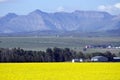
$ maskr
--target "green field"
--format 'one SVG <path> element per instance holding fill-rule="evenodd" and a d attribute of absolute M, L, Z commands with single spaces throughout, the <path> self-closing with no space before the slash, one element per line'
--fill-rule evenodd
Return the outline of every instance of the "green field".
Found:
<path fill-rule="evenodd" d="M 78 51 L 82 51 L 82 50 L 85 46 L 86 45 L 90 45 L 105 44 L 120 45 L 120 37 L 0 37 L 0 47 L 5 48 L 13 48 L 18 47 L 28 50 L 44 50 L 49 47 L 51 48 L 56 47 L 65 48 L 65 47 Z M 89 49 L 84 53 L 97 52 L 98 52 L 102 51 L 100 52 L 110 51 L 114 53 L 116 53 L 120 52 L 120 50 L 118 49 Z"/>

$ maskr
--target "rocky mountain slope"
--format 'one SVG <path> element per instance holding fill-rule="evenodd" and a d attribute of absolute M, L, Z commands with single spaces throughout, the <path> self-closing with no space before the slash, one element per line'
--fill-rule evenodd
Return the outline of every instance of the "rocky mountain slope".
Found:
<path fill-rule="evenodd" d="M 66 12 L 59 12 L 51 13 L 43 12 L 39 10 L 35 10 L 27 15 L 17 15 L 13 13 L 10 13 L 5 16 L 1 17 L 0 18 L 0 33 L 12 33 L 25 32 L 46 31 L 63 31 L 82 32 L 93 32 L 110 31 L 120 31 L 120 15 L 112 15 L 106 12 L 92 11 L 80 11 L 76 10 L 76 11 L 70 13 Z"/>

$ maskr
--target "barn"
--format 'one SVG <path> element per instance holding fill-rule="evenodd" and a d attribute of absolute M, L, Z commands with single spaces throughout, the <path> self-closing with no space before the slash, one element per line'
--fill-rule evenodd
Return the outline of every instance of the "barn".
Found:
<path fill-rule="evenodd" d="M 96 57 L 92 57 L 91 60 L 93 62 L 107 62 L 108 60 L 108 58 L 103 56 L 94 56 Z"/>

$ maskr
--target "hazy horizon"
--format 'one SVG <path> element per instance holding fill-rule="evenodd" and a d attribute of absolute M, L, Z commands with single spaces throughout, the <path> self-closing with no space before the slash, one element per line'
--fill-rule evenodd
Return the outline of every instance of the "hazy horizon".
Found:
<path fill-rule="evenodd" d="M 109 12 L 111 14 L 115 15 L 120 14 L 120 1 L 118 0 L 88 0 L 90 1 L 86 0 L 52 0 L 48 1 L 46 0 L 42 1 L 44 0 L 38 0 L 40 1 L 36 0 L 37 1 L 31 0 L 32 1 L 26 0 L 0 0 L 0 14 L 1 12 L 0 16 L 3 16 L 9 13 L 15 13 L 19 15 L 25 15 L 37 9 L 38 9 L 44 12 L 49 12 L 49 13 L 65 11 L 63 12 L 72 12 L 76 10 L 91 11 L 102 11 Z"/>

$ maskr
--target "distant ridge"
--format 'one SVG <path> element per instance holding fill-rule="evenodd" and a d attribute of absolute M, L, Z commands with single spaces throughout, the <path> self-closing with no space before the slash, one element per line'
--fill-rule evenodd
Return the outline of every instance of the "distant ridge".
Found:
<path fill-rule="evenodd" d="M 65 32 L 78 32 L 82 33 L 95 32 L 117 32 L 119 35 L 120 29 L 120 15 L 112 15 L 106 12 L 94 11 L 81 11 L 77 10 L 73 12 L 60 12 L 50 13 L 44 12 L 40 10 L 36 9 L 38 10 L 36 10 L 32 12 L 27 15 L 19 15 L 12 13 L 8 13 L 6 16 L 0 17 L 0 34 L 6 34 L 17 33 L 34 32 L 49 31 L 58 32 L 56 31 Z"/>

